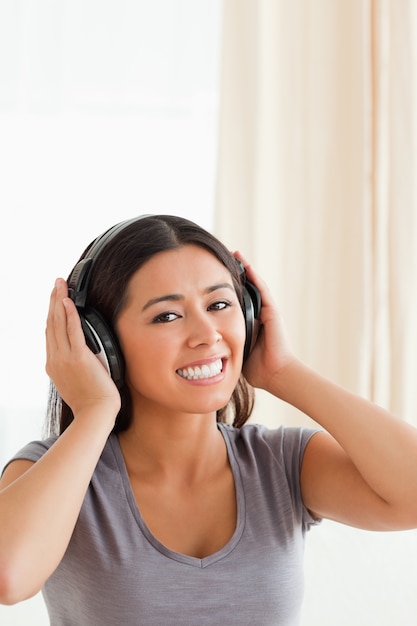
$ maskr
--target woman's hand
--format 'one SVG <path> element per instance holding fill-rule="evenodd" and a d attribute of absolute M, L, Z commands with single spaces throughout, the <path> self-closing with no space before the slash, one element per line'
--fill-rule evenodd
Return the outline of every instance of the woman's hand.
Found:
<path fill-rule="evenodd" d="M 81 413 L 101 406 L 106 414 L 116 416 L 120 408 L 120 395 L 115 384 L 103 366 L 86 344 L 79 316 L 74 303 L 68 296 L 68 291 L 66 283 L 63 279 L 57 279 L 51 295 L 46 330 L 46 350 L 47 354 L 46 371 L 54 383 L 59 393 L 63 399 L 71 408 L 75 417 Z"/>
<path fill-rule="evenodd" d="M 248 278 L 259 289 L 261 297 L 260 330 L 256 343 L 243 369 L 244 376 L 252 386 L 263 389 L 279 397 L 279 384 L 281 371 L 291 362 L 296 360 L 291 348 L 284 325 L 283 321 L 269 289 L 266 283 L 246 260 L 239 251 L 234 254 L 243 264 Z"/>

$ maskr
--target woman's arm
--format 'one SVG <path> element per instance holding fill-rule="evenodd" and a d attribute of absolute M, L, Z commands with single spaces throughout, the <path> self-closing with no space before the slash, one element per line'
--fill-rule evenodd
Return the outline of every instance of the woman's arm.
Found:
<path fill-rule="evenodd" d="M 16 461 L 9 465 L 0 482 L 0 602 L 10 604 L 24 599 L 36 593 L 58 565 L 67 547 L 94 469 L 113 426 L 120 406 L 120 395 L 104 368 L 86 346 L 78 314 L 72 302 L 68 299 L 65 282 L 59 279 L 52 293 L 46 331 L 47 359 L 47 371 L 55 383 L 61 395 L 73 410 L 75 420 L 38 462 Z"/>
<path fill-rule="evenodd" d="M 7 467 L 0 484 L 0 603 L 11 604 L 26 599 L 41 589 L 45 581 L 57 567 L 66 549 L 77 519 L 85 493 L 108 434 L 108 429 L 103 428 L 107 421 L 100 410 L 96 415 L 90 414 L 84 424 L 74 421 L 57 441 L 38 462 L 15 461 Z"/>
<path fill-rule="evenodd" d="M 417 527 L 417 430 L 378 406 L 349 392 L 319 375 L 297 359 L 290 348 L 283 324 L 266 284 L 250 266 L 246 265 L 247 276 L 260 288 L 262 299 L 261 321 L 263 325 L 261 335 L 244 369 L 245 376 L 252 385 L 262 388 L 308 415 L 327 431 L 311 438 L 304 455 L 301 478 L 303 498 L 306 505 L 315 516 L 328 518 L 367 529 L 387 530 Z"/>
<path fill-rule="evenodd" d="M 310 440 L 304 455 L 301 478 L 303 498 L 306 505 L 315 516 L 328 518 L 362 528 L 373 530 L 397 530 L 417 527 L 417 430 L 379 407 L 328 381 L 300 363 L 294 362 L 281 372 L 279 388 L 275 389 L 276 394 L 308 415 L 324 428 L 331 436 L 325 433 L 319 433 Z"/>

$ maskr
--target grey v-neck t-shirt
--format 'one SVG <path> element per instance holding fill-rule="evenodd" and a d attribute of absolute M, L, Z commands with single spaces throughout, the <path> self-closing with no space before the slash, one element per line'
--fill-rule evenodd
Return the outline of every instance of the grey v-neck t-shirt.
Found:
<path fill-rule="evenodd" d="M 160 543 L 147 527 L 135 502 L 118 440 L 114 434 L 109 437 L 91 480 L 73 535 L 61 563 L 45 584 L 43 593 L 52 626 L 217 626 L 224 624 L 231 626 L 294 626 L 298 624 L 303 594 L 303 558 L 305 533 L 315 522 L 303 505 L 300 487 L 300 468 L 306 445 L 316 430 L 286 426 L 271 430 L 261 426 L 249 424 L 240 429 L 218 424 L 225 441 L 234 478 L 237 501 L 237 526 L 229 542 L 219 551 L 202 559 L 174 552 Z M 13 459 L 38 460 L 56 439 L 29 443 Z"/>

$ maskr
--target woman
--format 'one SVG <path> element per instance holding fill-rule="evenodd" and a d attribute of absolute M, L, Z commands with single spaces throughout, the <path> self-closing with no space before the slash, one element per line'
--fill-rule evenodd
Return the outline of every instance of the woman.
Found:
<path fill-rule="evenodd" d="M 322 517 L 376 531 L 417 527 L 417 431 L 385 411 L 327 381 L 300 362 L 290 349 L 277 308 L 265 283 L 240 255 L 249 282 L 261 295 L 260 332 L 252 352 L 247 349 L 248 329 L 238 262 L 216 238 L 189 221 L 171 216 L 145 216 L 114 227 L 91 245 L 66 282 L 59 278 L 52 292 L 46 330 L 47 372 L 54 384 L 49 410 L 51 427 L 60 431 L 46 440 L 27 445 L 6 467 L 0 485 L 0 598 L 3 603 L 15 603 L 43 590 L 52 625 L 225 624 L 297 625 L 302 601 L 302 562 L 304 533 Z M 246 423 L 253 405 L 249 384 L 269 392 L 300 409 L 316 421 L 321 429 L 281 428 L 272 430 Z M 103 334 L 109 337 L 110 353 L 100 360 L 95 357 Z"/>

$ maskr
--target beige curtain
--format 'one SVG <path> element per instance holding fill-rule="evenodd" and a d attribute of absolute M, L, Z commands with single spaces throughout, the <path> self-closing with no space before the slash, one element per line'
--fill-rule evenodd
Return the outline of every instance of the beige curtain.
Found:
<path fill-rule="evenodd" d="M 215 231 L 233 249 L 241 249 L 267 279 L 283 312 L 296 352 L 310 365 L 337 382 L 395 411 L 399 416 L 417 424 L 417 212 L 416 175 L 417 2 L 409 0 L 224 0 L 218 182 Z M 266 394 L 259 393 L 254 419 L 271 425 L 305 419 Z"/>

